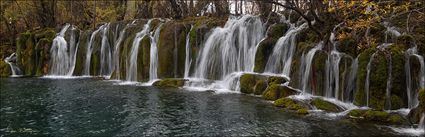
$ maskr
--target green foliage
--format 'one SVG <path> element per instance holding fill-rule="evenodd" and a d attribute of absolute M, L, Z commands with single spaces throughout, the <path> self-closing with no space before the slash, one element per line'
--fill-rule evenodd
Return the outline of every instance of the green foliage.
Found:
<path fill-rule="evenodd" d="M 279 98 L 281 99 L 277 99 L 274 103 L 275 106 L 280 107 L 286 108 L 288 109 L 298 111 L 299 109 L 301 113 L 302 112 L 306 110 L 307 110 L 309 109 L 305 107 L 301 104 L 300 104 L 296 101 L 292 99 L 288 98 Z"/>

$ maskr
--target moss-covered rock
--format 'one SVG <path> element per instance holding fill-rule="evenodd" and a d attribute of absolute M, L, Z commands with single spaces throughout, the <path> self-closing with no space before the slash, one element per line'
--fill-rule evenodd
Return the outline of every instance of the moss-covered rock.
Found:
<path fill-rule="evenodd" d="M 185 82 L 186 80 L 187 82 L 187 79 L 171 78 L 165 78 L 167 79 L 162 79 L 157 81 L 153 83 L 153 86 L 165 88 L 176 88 L 183 87 Z"/>
<path fill-rule="evenodd" d="M 354 109 L 349 112 L 348 115 L 351 118 L 357 121 L 364 122 L 370 122 L 384 124 L 402 124 L 406 123 L 406 121 L 403 117 L 398 114 L 394 113 L 389 113 L 384 111 L 368 110 Z"/>
<path fill-rule="evenodd" d="M 358 106 L 366 106 L 367 103 L 366 98 L 365 84 L 367 73 L 367 65 L 369 62 L 370 58 L 375 51 L 375 49 L 371 48 L 360 53 L 358 57 L 358 63 L 357 80 L 356 89 L 357 89 L 355 93 L 354 101 L 353 103 Z"/>
<path fill-rule="evenodd" d="M 256 85 L 258 81 L 262 81 L 266 80 L 266 77 L 261 75 L 253 74 L 243 74 L 240 78 L 240 91 L 243 93 L 249 94 L 254 93 L 255 89 L 255 85 Z"/>
<path fill-rule="evenodd" d="M 283 86 L 276 84 L 272 84 L 271 86 L 270 84 L 264 92 L 262 96 L 264 99 L 269 100 L 276 100 L 280 98 L 287 97 L 291 95 L 294 95 L 298 93 L 299 92 L 287 86 Z"/>
<path fill-rule="evenodd" d="M 9 65 L 5 62 L 2 60 L 0 60 L 0 77 L 7 77 L 11 75 L 12 73 L 11 74 L 11 69 Z"/>
<path fill-rule="evenodd" d="M 257 81 L 254 87 L 254 94 L 257 95 L 262 95 L 263 93 L 266 89 L 268 85 L 266 81 L 262 80 L 258 80 L 260 81 Z"/>
<path fill-rule="evenodd" d="M 255 56 L 255 61 L 254 72 L 260 72 L 258 73 L 264 72 L 265 67 L 267 63 L 269 56 L 272 54 L 275 44 L 279 38 L 279 37 L 283 36 L 286 31 L 288 30 L 288 26 L 285 24 L 274 24 L 270 26 L 268 31 L 264 40 L 260 42 Z"/>
<path fill-rule="evenodd" d="M 290 98 L 286 98 L 287 97 L 283 98 L 280 98 L 274 101 L 274 105 L 278 107 L 282 107 L 294 110 L 303 109 L 304 109 L 306 108 L 302 105 L 297 102 L 299 101 L 296 101 Z"/>
<path fill-rule="evenodd" d="M 418 95 L 419 105 L 415 108 L 411 109 L 411 110 L 408 115 L 407 117 L 410 122 L 413 123 L 419 123 L 422 116 L 423 115 L 425 114 L 425 89 L 423 89 L 419 91 Z"/>
<path fill-rule="evenodd" d="M 317 108 L 325 111 L 332 112 L 339 112 L 343 111 L 343 108 L 340 107 L 332 103 L 319 98 L 316 98 L 312 100 L 311 104 Z"/>
<path fill-rule="evenodd" d="M 277 76 L 270 76 L 268 79 L 268 85 L 279 84 L 283 84 L 289 81 L 289 80 L 283 77 Z"/>

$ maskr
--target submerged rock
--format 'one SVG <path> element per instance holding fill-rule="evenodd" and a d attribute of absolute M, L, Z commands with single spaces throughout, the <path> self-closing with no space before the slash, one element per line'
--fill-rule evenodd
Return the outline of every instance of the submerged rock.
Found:
<path fill-rule="evenodd" d="M 162 79 L 157 81 L 153 83 L 153 86 L 165 88 L 165 87 L 168 88 L 176 88 L 183 87 L 185 82 L 186 80 L 187 82 L 187 79 L 173 78 L 165 78 L 167 79 Z"/>

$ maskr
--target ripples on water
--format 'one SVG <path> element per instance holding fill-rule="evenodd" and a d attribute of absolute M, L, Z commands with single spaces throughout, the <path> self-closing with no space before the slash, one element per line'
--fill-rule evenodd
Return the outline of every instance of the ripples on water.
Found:
<path fill-rule="evenodd" d="M 393 135 L 388 130 L 380 129 L 373 125 L 361 124 L 356 124 L 343 120 L 328 120 L 316 118 L 309 116 L 298 116 L 274 107 L 268 102 L 256 97 L 239 94 L 216 94 L 209 92 L 198 92 L 173 89 L 159 89 L 151 87 L 128 85 L 117 85 L 115 81 L 106 81 L 90 79 L 61 79 L 29 78 L 9 78 L 0 80 L 1 84 L 0 135 L 31 135 L 76 136 L 80 135 L 91 136 L 153 136 L 172 135 L 195 136 L 263 136 L 267 135 L 290 136 L 384 136 Z"/>

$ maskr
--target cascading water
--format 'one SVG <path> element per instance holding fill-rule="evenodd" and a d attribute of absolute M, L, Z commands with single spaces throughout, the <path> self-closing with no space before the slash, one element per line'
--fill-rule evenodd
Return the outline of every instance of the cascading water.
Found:
<path fill-rule="evenodd" d="M 4 61 L 8 64 L 9 64 L 11 71 L 12 71 L 12 75 L 10 76 L 15 77 L 21 74 L 21 70 L 15 65 L 12 63 L 12 60 L 16 60 L 16 55 L 17 54 L 13 53 L 12 54 L 4 59 Z"/>
<path fill-rule="evenodd" d="M 369 94 L 370 82 L 370 73 L 373 61 L 378 51 L 381 50 L 381 51 L 388 47 L 389 46 L 393 44 L 389 43 L 384 43 L 380 45 L 376 48 L 378 49 L 375 53 L 374 52 L 371 56 L 369 61 L 367 65 L 367 73 L 365 82 L 365 86 L 366 102 L 366 106 L 369 106 L 369 100 L 370 92 Z"/>
<path fill-rule="evenodd" d="M 75 28 L 72 27 L 71 32 L 71 37 L 69 45 L 68 44 L 64 37 L 66 32 L 71 25 L 70 24 L 66 24 L 57 35 L 54 39 L 52 43 L 52 46 L 50 50 L 51 58 L 49 75 L 70 76 L 71 76 L 75 67 L 75 61 L 77 49 L 78 45 L 75 44 L 75 36 L 74 32 Z"/>
<path fill-rule="evenodd" d="M 126 31 L 129 25 L 128 23 L 120 32 L 117 40 L 115 41 L 114 46 L 113 56 L 112 61 L 113 61 L 112 64 L 113 70 L 111 70 L 111 72 L 108 77 L 110 78 L 112 74 L 113 71 L 116 71 L 117 74 L 120 74 L 120 53 L 120 49 L 119 51 L 122 42 L 125 36 Z M 120 75 L 116 75 L 116 78 L 119 79 L 120 79 Z"/>
<path fill-rule="evenodd" d="M 391 55 L 390 53 L 388 60 L 389 60 L 388 63 L 389 61 L 388 70 L 388 76 L 386 86 L 386 96 L 385 94 L 386 98 L 385 104 L 384 106 L 386 110 L 390 110 L 391 108 L 391 88 L 392 72 L 392 60 Z"/>
<path fill-rule="evenodd" d="M 193 25 L 192 25 L 190 30 L 187 34 L 186 37 L 185 50 L 186 54 L 185 59 L 185 65 L 184 78 L 188 78 L 189 76 L 191 63 L 192 63 L 191 55 L 190 42 L 190 32 L 192 31 L 193 27 Z"/>
<path fill-rule="evenodd" d="M 138 64 L 137 58 L 139 50 L 140 42 L 149 32 L 150 31 L 150 27 L 152 20 L 152 19 L 146 23 L 141 31 L 137 33 L 134 40 L 133 41 L 129 57 L 127 65 L 126 81 L 137 81 L 137 62 Z"/>
<path fill-rule="evenodd" d="M 232 17 L 228 20 L 223 28 L 216 28 L 212 30 L 211 34 L 206 41 L 205 44 L 200 51 L 199 55 L 196 60 L 197 60 L 195 75 L 196 78 L 209 79 L 222 79 L 231 73 L 243 71 L 248 72 L 252 71 L 254 66 L 254 58 L 256 46 L 264 36 L 264 27 L 262 22 L 260 18 L 248 15 L 246 15 L 240 18 L 236 18 Z"/>
<path fill-rule="evenodd" d="M 346 86 L 347 84 L 345 91 L 345 95 L 349 95 L 348 96 L 344 96 L 343 100 L 341 101 L 347 102 L 351 102 L 352 100 L 353 99 L 348 97 L 351 96 L 352 96 L 356 90 L 357 71 L 358 69 L 358 56 L 353 62 L 351 66 L 351 72 L 350 72 L 348 80 Z"/>
<path fill-rule="evenodd" d="M 159 37 L 160 31 L 162 27 L 162 22 L 157 28 L 153 34 L 153 35 L 151 34 L 150 38 L 151 42 L 150 51 L 150 59 L 149 76 L 149 81 L 152 82 L 157 79 L 158 79 L 157 73 L 158 67 L 158 55 L 157 44 L 159 40 Z"/>
<path fill-rule="evenodd" d="M 383 22 L 384 27 L 386 27 L 385 36 L 385 43 L 389 43 L 388 38 L 389 35 L 392 39 L 392 40 L 397 37 L 401 35 L 401 33 L 397 31 L 395 27 L 390 27 L 388 22 Z"/>
<path fill-rule="evenodd" d="M 412 108 L 416 107 L 419 103 L 418 100 L 418 96 L 416 92 L 419 89 L 424 89 L 425 87 L 425 67 L 424 58 L 421 56 L 417 54 L 417 47 L 415 46 L 411 48 L 410 48 L 407 50 L 405 55 L 406 57 L 405 67 L 406 77 L 406 88 L 408 99 L 408 108 Z M 413 86 L 412 88 L 413 80 L 411 74 L 411 70 L 410 57 L 416 57 L 420 63 L 420 69 L 418 77 L 418 84 L 416 85 L 420 86 L 415 88 Z"/>
<path fill-rule="evenodd" d="M 296 28 L 294 24 L 291 24 L 291 26 L 285 35 L 278 39 L 278 40 L 273 50 L 273 52 L 271 56 L 270 56 L 265 68 L 265 72 L 276 73 L 283 73 L 283 75 L 288 76 L 289 76 L 290 71 L 292 62 L 293 55 L 296 49 L 296 36 L 299 32 L 307 27 L 307 23 L 305 23 L 301 25 L 297 27 Z"/>
<path fill-rule="evenodd" d="M 303 93 L 312 93 L 311 88 L 309 83 L 310 77 L 311 67 L 313 59 L 314 56 L 317 51 L 322 49 L 323 47 L 323 42 L 318 42 L 320 43 L 313 48 L 306 54 L 304 58 L 306 60 L 300 65 L 304 68 L 301 68 L 305 71 L 304 72 L 302 76 L 302 82 L 301 84 Z"/>
<path fill-rule="evenodd" d="M 86 58 L 85 63 L 84 72 L 83 74 L 87 76 L 91 75 L 90 74 L 90 68 L 91 58 L 93 50 L 94 42 L 96 34 L 100 31 L 106 26 L 104 25 L 101 26 L 91 34 L 90 40 L 87 46 L 86 54 Z"/>
<path fill-rule="evenodd" d="M 100 56 L 101 57 L 100 64 L 100 75 L 105 76 L 107 76 L 111 74 L 112 70 L 112 53 L 111 48 L 109 43 L 107 34 L 109 30 L 109 24 L 108 22 L 104 28 L 103 26 L 102 33 L 101 49 Z"/>

